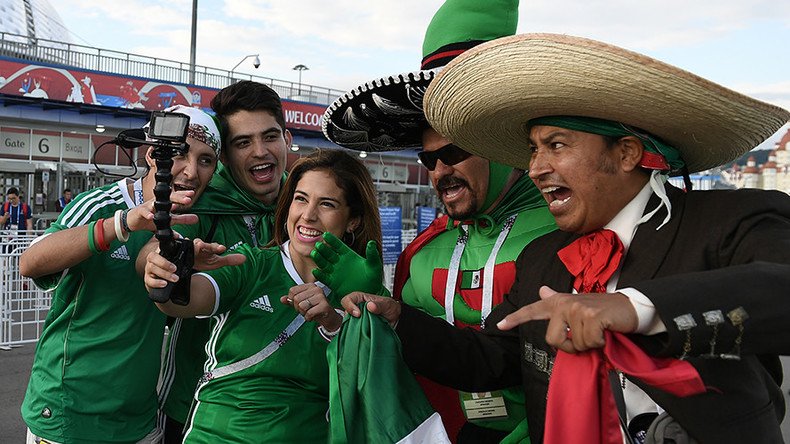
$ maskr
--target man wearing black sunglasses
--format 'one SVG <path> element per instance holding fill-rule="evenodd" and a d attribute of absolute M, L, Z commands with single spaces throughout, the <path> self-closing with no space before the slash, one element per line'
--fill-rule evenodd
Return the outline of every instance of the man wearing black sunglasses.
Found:
<path fill-rule="evenodd" d="M 515 259 L 524 247 L 534 239 L 556 228 L 544 200 L 524 171 L 474 156 L 451 143 L 428 125 L 422 110 L 422 95 L 438 69 L 460 53 L 486 40 L 513 34 L 516 28 L 518 0 L 500 0 L 484 3 L 467 0 L 447 0 L 435 16 L 426 32 L 422 71 L 379 79 L 354 89 L 331 105 L 324 116 L 323 129 L 328 139 L 347 148 L 370 152 L 422 148 L 417 157 L 427 169 L 431 181 L 448 214 L 437 219 L 402 252 L 396 268 L 393 297 L 458 327 L 480 328 L 491 309 L 502 301 L 515 279 Z M 515 443 L 528 436 L 523 399 L 519 389 L 487 393 L 463 393 L 425 380 L 420 381 L 429 399 L 444 421 L 446 430 L 454 442 L 497 443 L 509 434 Z M 492 409 L 482 408 L 493 403 L 499 407 Z"/>

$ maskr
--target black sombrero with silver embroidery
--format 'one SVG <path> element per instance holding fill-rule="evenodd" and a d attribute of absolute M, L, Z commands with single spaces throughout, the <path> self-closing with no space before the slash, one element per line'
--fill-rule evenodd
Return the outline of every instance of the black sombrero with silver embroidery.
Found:
<path fill-rule="evenodd" d="M 428 27 L 423 45 L 423 57 L 421 70 L 403 74 L 387 76 L 365 83 L 346 93 L 329 106 L 323 117 L 322 130 L 327 139 L 339 145 L 353 150 L 373 152 L 401 150 L 421 147 L 421 133 L 428 125 L 423 110 L 423 97 L 428 86 L 440 69 L 458 55 L 478 44 L 515 33 L 518 15 L 518 0 L 499 0 L 484 2 L 476 0 L 447 0 L 437 12 Z"/>

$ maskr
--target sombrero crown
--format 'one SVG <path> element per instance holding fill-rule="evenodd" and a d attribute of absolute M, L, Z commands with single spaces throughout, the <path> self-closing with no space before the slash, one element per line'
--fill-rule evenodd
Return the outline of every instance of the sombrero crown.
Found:
<path fill-rule="evenodd" d="M 525 34 L 500 39 L 480 45 L 455 59 L 432 82 L 425 95 L 425 114 L 432 127 L 468 152 L 496 161 L 526 169 L 530 158 L 526 122 L 534 118 L 552 116 L 580 116 L 610 120 L 643 129 L 679 150 L 689 172 L 705 170 L 731 161 L 768 138 L 790 119 L 788 111 L 735 92 L 683 70 L 643 55 L 601 42 L 572 36 L 549 34 Z"/>
<path fill-rule="evenodd" d="M 423 45 L 423 59 L 420 71 L 383 77 L 358 86 L 337 99 L 324 114 L 322 128 L 326 138 L 337 144 L 351 149 L 369 152 L 399 150 L 421 146 L 421 132 L 427 125 L 423 110 L 423 97 L 427 87 L 438 70 L 458 55 L 478 44 L 515 33 L 518 17 L 518 0 L 447 0 L 436 13 L 428 27 Z"/>

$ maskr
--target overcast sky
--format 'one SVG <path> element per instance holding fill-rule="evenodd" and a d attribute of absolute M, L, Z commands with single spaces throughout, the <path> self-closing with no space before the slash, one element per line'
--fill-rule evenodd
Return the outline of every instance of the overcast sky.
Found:
<path fill-rule="evenodd" d="M 247 55 L 259 53 L 262 63 L 259 69 L 254 69 L 250 60 L 245 61 L 236 71 L 293 81 L 299 76 L 292 68 L 299 63 L 310 67 L 302 75 L 302 82 L 344 90 L 380 76 L 415 70 L 420 66 L 422 41 L 426 27 L 443 0 L 199 0 L 196 64 L 229 70 Z M 600 40 L 646 54 L 685 69 L 735 90 L 790 110 L 790 1 L 784 0 L 539 0 L 527 1 L 521 0 L 519 32 L 549 32 L 570 34 Z M 71 32 L 74 43 L 188 62 L 189 58 L 192 0 L 57 0 L 52 3 Z"/>

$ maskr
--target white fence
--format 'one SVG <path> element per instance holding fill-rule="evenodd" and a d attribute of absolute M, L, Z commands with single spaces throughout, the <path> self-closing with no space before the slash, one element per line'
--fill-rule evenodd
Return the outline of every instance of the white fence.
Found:
<path fill-rule="evenodd" d="M 24 235 L 8 231 L 0 231 L 0 348 L 6 349 L 12 346 L 37 341 L 43 328 L 45 318 L 50 306 L 51 300 L 50 295 L 36 288 L 30 279 L 22 277 L 19 270 L 19 259 L 22 253 L 34 238 L 41 234 L 41 231 L 29 232 Z"/>

